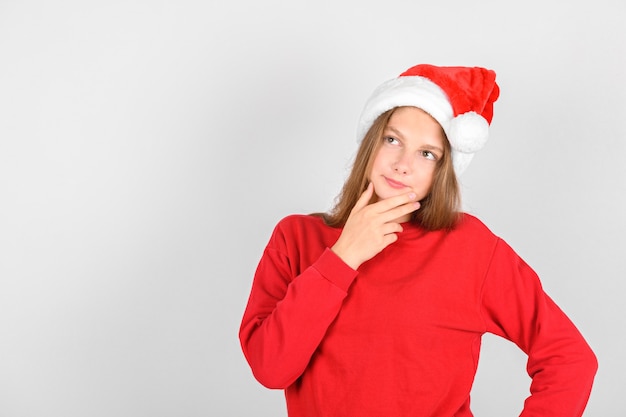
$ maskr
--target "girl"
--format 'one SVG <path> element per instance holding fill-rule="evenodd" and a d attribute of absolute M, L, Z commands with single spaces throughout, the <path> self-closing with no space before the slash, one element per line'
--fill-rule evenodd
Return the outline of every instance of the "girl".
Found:
<path fill-rule="evenodd" d="M 571 321 L 545 293 L 536 274 L 506 243 L 489 231 L 476 217 L 460 212 L 457 178 L 485 142 L 499 90 L 493 71 L 482 68 L 417 66 L 378 87 L 365 105 L 358 127 L 360 145 L 354 165 L 333 210 L 328 214 L 288 216 L 277 224 L 258 267 L 240 330 L 241 346 L 255 376 L 265 387 L 285 389 L 289 417 L 346 417 L 471 416 L 469 395 L 477 367 L 482 334 L 489 332 L 510 339 L 528 355 L 527 370 L 533 381 L 521 416 L 581 416 L 588 400 L 597 365 L 594 354 Z"/>

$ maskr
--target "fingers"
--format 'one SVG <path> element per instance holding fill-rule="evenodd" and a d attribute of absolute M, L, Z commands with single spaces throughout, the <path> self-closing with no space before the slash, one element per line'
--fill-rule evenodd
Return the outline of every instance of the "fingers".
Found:
<path fill-rule="evenodd" d="M 381 231 L 383 235 L 389 235 L 397 233 L 401 233 L 403 230 L 402 226 L 398 223 L 392 222 L 388 222 L 390 223 L 385 223 L 382 228 Z"/>
<path fill-rule="evenodd" d="M 407 187 L 408 192 L 382 200 L 372 204 L 372 208 L 378 213 L 383 213 L 395 208 L 411 202 L 416 202 L 417 195 Z M 419 209 L 419 206 L 415 207 Z"/>
<path fill-rule="evenodd" d="M 417 195 L 412 191 L 406 193 L 373 203 L 368 208 L 378 219 L 380 221 L 384 223 L 393 221 L 413 212 L 420 208 L 420 203 L 416 201 Z"/>
<path fill-rule="evenodd" d="M 388 222 L 397 219 L 415 211 L 420 208 L 420 203 L 416 201 L 412 201 L 390 209 L 384 212 L 379 214 L 380 218 L 383 222 Z"/>
<path fill-rule="evenodd" d="M 384 247 L 386 247 L 395 242 L 399 239 L 398 238 L 397 234 L 393 233 L 393 234 L 384 235 L 383 240 Z"/>
<path fill-rule="evenodd" d="M 357 201 L 352 210 L 353 215 L 366 209 L 370 215 L 376 216 L 383 223 L 387 223 L 404 216 L 420 208 L 420 203 L 416 201 L 417 195 L 408 187 L 406 188 L 407 192 L 387 199 L 381 200 L 370 205 L 369 203 L 373 195 L 374 191 L 373 183 L 369 182 L 366 188 Z"/>
<path fill-rule="evenodd" d="M 338 239 L 331 249 L 349 266 L 356 270 L 364 262 L 377 255 L 382 250 L 398 240 L 398 235 L 404 230 L 399 220 L 420 207 L 416 195 L 408 186 L 405 194 L 396 196 L 369 205 L 374 192 L 373 184 L 369 183 L 358 199 L 350 214 Z"/>

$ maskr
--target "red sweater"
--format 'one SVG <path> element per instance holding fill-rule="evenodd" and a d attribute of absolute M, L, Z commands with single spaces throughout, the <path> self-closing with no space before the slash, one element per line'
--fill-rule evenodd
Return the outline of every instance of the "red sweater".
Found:
<path fill-rule="evenodd" d="M 581 417 L 588 399 L 597 366 L 596 358 L 575 326 L 544 292 L 537 276 L 506 243 L 494 235 L 476 218 L 466 214 L 456 230 L 429 232 L 407 223 L 398 240 L 354 271 L 329 249 L 339 237 L 341 229 L 327 227 L 319 217 L 295 215 L 284 219 L 277 225 L 258 266 L 240 331 L 242 348 L 256 378 L 266 387 L 285 389 L 289 417 L 411 417 L 416 416 L 470 417 L 469 395 L 477 367 L 482 334 L 488 332 L 507 338 L 519 346 L 528 356 L 527 371 L 533 381 L 521 417 Z"/>

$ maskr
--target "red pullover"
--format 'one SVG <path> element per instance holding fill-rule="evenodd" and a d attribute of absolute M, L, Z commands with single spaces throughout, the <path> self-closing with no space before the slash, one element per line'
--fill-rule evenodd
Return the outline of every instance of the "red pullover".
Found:
<path fill-rule="evenodd" d="M 544 292 L 537 276 L 506 243 L 494 235 L 476 218 L 466 214 L 455 230 L 429 232 L 411 224 L 403 224 L 404 230 L 397 241 L 354 271 L 329 249 L 339 237 L 341 229 L 327 227 L 319 217 L 295 215 L 284 219 L 277 225 L 258 266 L 240 331 L 242 348 L 256 378 L 266 387 L 285 389 L 289 417 L 470 417 L 469 397 L 478 362 L 482 333 L 489 332 L 511 340 L 528 355 L 527 371 L 533 381 L 521 417 L 568 417 L 581 416 L 588 400 L 597 365 L 595 356 L 575 326 Z"/>

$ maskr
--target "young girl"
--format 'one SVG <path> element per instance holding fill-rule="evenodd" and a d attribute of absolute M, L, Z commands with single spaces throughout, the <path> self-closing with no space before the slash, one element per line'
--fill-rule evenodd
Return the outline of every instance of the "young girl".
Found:
<path fill-rule="evenodd" d="M 583 415 L 597 367 L 596 358 L 575 326 L 546 294 L 533 270 L 504 242 L 471 215 L 460 212 L 458 177 L 485 142 L 499 90 L 493 71 L 482 68 L 417 66 L 380 86 L 367 101 L 358 126 L 359 149 L 353 167 L 334 208 L 329 214 L 288 216 L 278 223 L 259 263 L 240 331 L 241 346 L 255 376 L 265 387 L 285 389 L 289 417 L 347 417 L 472 416 L 469 397 L 478 362 L 482 334 L 489 332 L 511 340 L 528 355 L 527 371 L 533 382 L 521 416 L 564 417 Z"/>

